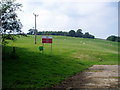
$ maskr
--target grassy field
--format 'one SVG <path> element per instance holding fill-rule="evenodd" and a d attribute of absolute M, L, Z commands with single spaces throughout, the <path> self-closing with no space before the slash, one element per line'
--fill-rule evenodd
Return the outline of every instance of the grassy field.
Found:
<path fill-rule="evenodd" d="M 77 38 L 71 37 L 57 36 L 53 36 L 53 47 L 52 54 L 51 56 L 50 48 L 50 44 L 45 44 L 44 47 L 44 54 L 43 54 L 39 51 L 38 47 L 42 45 L 41 40 L 41 36 L 37 36 L 37 43 L 35 46 L 34 41 L 34 36 L 27 36 L 29 37 L 24 37 L 18 38 L 18 40 L 14 42 L 10 41 L 10 42 L 5 48 L 5 54 L 3 55 L 5 58 L 2 63 L 3 67 L 3 88 L 39 88 L 50 87 L 61 82 L 62 81 L 66 78 L 86 69 L 87 68 L 93 65 L 98 64 L 108 64 L 106 65 L 118 64 L 118 43 L 104 40 L 94 39 Z M 16 48 L 17 59 L 14 59 L 10 58 L 13 46 L 17 47 Z"/>

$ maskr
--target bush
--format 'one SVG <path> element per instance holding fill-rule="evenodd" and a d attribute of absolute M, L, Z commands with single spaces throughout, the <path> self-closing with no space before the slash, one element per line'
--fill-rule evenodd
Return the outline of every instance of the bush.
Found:
<path fill-rule="evenodd" d="M 105 40 L 114 41 L 120 42 L 120 37 L 112 35 L 110 36 Z"/>

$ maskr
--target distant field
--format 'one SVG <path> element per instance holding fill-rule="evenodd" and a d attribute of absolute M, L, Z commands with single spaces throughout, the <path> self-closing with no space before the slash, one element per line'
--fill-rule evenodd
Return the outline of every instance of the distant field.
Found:
<path fill-rule="evenodd" d="M 6 59 L 7 60 L 3 60 L 3 81 L 2 83 L 4 88 L 37 88 L 50 87 L 53 85 L 57 84 L 66 78 L 86 69 L 87 68 L 93 65 L 98 64 L 102 64 L 111 65 L 118 64 L 118 43 L 104 40 L 94 39 L 78 38 L 62 36 L 53 36 L 53 49 L 52 54 L 51 56 L 50 49 L 50 44 L 46 44 L 44 45 L 45 51 L 44 49 L 44 54 L 41 53 L 38 48 L 41 44 L 42 46 L 41 40 L 41 36 L 37 36 L 37 43 L 35 46 L 34 41 L 34 36 L 27 36 L 29 37 L 24 37 L 18 38 L 18 40 L 14 42 L 10 41 L 10 42 L 5 49 L 6 53 L 7 53 L 5 57 Z M 19 58 L 15 60 L 10 59 L 9 56 L 12 51 L 12 46 L 15 46 L 17 55 Z"/>

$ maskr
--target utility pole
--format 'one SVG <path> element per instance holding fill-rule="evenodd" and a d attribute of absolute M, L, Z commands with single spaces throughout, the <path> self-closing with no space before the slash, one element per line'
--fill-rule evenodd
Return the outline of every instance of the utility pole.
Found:
<path fill-rule="evenodd" d="M 37 31 L 36 26 L 36 18 L 38 15 L 33 13 L 33 14 L 35 17 L 35 28 L 34 32 L 35 38 L 34 40 L 36 45 L 37 42 L 36 41 L 36 29 Z"/>

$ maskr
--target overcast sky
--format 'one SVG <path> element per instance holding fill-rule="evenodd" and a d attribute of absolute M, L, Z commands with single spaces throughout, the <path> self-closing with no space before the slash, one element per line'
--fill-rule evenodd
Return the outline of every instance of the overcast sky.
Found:
<path fill-rule="evenodd" d="M 28 32 L 28 30 L 34 27 L 34 17 L 33 13 L 40 15 L 37 18 L 37 27 L 38 31 L 68 31 L 73 30 L 77 31 L 77 29 L 82 29 L 83 31 L 83 33 L 88 32 L 91 34 L 92 34 L 97 38 L 104 38 L 104 39 L 111 35 L 118 35 L 118 0 L 91 0 L 91 2 L 87 0 L 81 1 L 83 0 L 18 0 L 17 2 L 21 3 L 23 5 L 22 10 L 21 12 L 17 12 L 18 14 L 18 19 L 19 17 L 23 25 L 22 31 L 26 33 Z"/>

